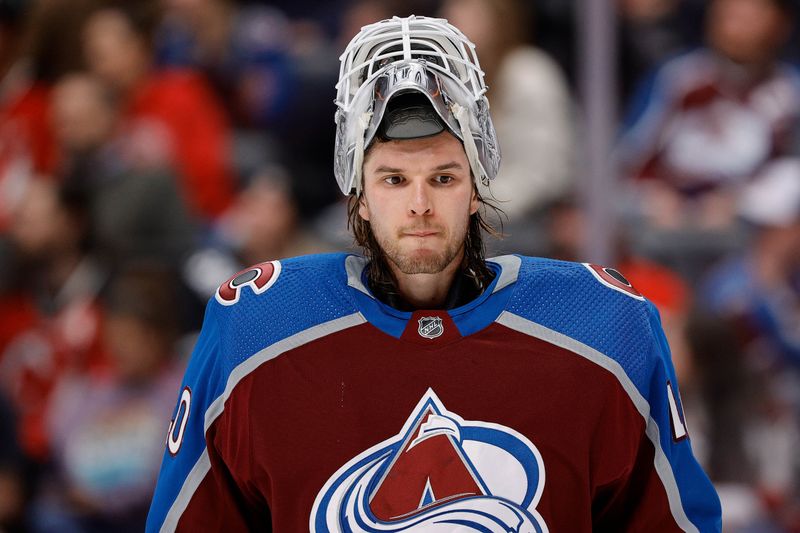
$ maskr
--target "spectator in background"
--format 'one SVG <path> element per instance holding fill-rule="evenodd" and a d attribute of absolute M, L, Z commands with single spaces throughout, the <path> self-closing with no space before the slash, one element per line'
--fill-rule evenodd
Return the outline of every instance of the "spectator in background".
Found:
<path fill-rule="evenodd" d="M 39 180 L 31 183 L 12 221 L 9 235 L 12 253 L 6 254 L 2 260 L 15 264 L 18 275 L 0 301 L 2 336 L 0 340 L 0 386 L 12 400 L 19 414 L 19 433 L 24 452 L 35 461 L 44 462 L 50 455 L 43 423 L 44 410 L 51 392 L 64 373 L 72 371 L 92 371 L 102 367 L 104 363 L 99 339 L 100 321 L 97 297 L 105 281 L 105 271 L 89 252 L 91 224 L 86 199 L 76 191 L 55 185 L 51 182 Z"/>
<path fill-rule="evenodd" d="M 296 67 L 290 53 L 292 44 L 290 20 L 276 8 L 260 5 L 239 6 L 232 0 L 162 0 L 166 10 L 164 22 L 158 32 L 157 53 L 161 64 L 196 68 L 202 71 L 211 82 L 237 128 L 273 127 L 277 118 L 285 111 L 295 86 L 294 71 Z"/>
<path fill-rule="evenodd" d="M 234 127 L 232 140 L 236 176 L 241 187 L 252 173 L 252 160 L 257 159 L 260 164 L 283 165 L 292 163 L 308 169 L 291 187 L 305 191 L 300 201 L 305 218 L 312 217 L 333 199 L 329 180 L 322 180 L 328 173 L 329 165 L 325 164 L 323 172 L 314 162 L 319 159 L 329 160 L 333 147 L 316 141 L 327 128 L 317 127 L 320 114 L 306 121 L 307 106 L 328 105 L 333 96 L 306 95 L 306 90 L 317 81 L 319 63 L 326 64 L 327 55 L 312 53 L 306 58 L 301 38 L 295 33 L 293 23 L 276 7 L 255 4 L 241 5 L 231 0 L 161 0 L 167 14 L 159 31 L 156 52 L 161 63 L 171 67 L 193 67 L 203 72 L 224 104 Z M 330 57 L 326 65 L 335 65 L 335 58 Z M 334 75 L 322 75 L 325 80 Z"/>
<path fill-rule="evenodd" d="M 45 493 L 37 508 L 37 526 L 41 532 L 79 531 L 83 533 L 118 532 L 141 532 L 144 528 L 147 509 L 157 475 L 165 435 L 164 416 L 172 407 L 183 368 L 176 358 L 176 343 L 178 331 L 175 285 L 173 275 L 154 265 L 127 270 L 113 280 L 103 301 L 105 313 L 104 337 L 110 364 L 108 372 L 100 374 L 73 374 L 63 380 L 54 394 L 48 408 L 49 435 L 57 470 L 51 492 Z"/>
<path fill-rule="evenodd" d="M 714 0 L 709 7 L 706 32 L 707 46 L 667 62 L 647 81 L 635 100 L 618 150 L 626 174 L 635 180 L 637 203 L 634 209 L 652 231 L 641 235 L 639 240 L 653 249 L 648 251 L 667 261 L 689 260 L 690 264 L 680 268 L 693 281 L 708 263 L 730 248 L 740 245 L 735 225 L 737 191 L 766 165 L 792 148 L 792 130 L 800 114 L 800 77 L 794 67 L 779 61 L 777 55 L 790 34 L 793 22 L 789 0 Z"/>
<path fill-rule="evenodd" d="M 166 261 L 177 269 L 194 244 L 194 227 L 174 174 L 164 165 L 164 161 L 137 129 L 129 124 L 121 124 L 115 98 L 99 79 L 89 74 L 76 73 L 60 79 L 54 88 L 52 102 L 54 131 L 63 155 L 64 181 L 67 186 L 83 190 L 88 200 L 93 224 L 95 250 L 116 265 L 124 265 L 134 261 L 155 260 Z"/>
<path fill-rule="evenodd" d="M 298 210 L 285 169 L 277 167 L 264 167 L 255 172 L 249 179 L 249 183 L 241 192 L 231 208 L 218 225 L 214 240 L 208 246 L 198 249 L 186 263 L 184 276 L 201 301 L 206 301 L 219 286 L 219 281 L 250 265 L 295 256 L 332 251 L 332 246 L 322 241 L 309 231 L 298 215 Z"/>
<path fill-rule="evenodd" d="M 228 241 L 236 248 L 243 267 L 273 259 L 278 259 L 321 252 L 325 246 L 305 231 L 301 222 L 286 173 L 281 168 L 266 168 L 253 177 L 248 185 L 238 197 L 234 207 L 222 226 Z"/>
<path fill-rule="evenodd" d="M 750 516 L 732 515 L 728 521 L 731 532 L 753 522 L 767 521 L 787 531 L 797 531 L 800 525 L 800 459 L 796 451 L 800 445 L 800 276 L 800 159 L 782 159 L 772 163 L 741 193 L 739 214 L 750 225 L 753 235 L 749 249 L 727 260 L 712 271 L 702 287 L 698 301 L 703 306 L 693 326 L 693 349 L 706 387 L 708 419 L 709 472 L 719 488 L 725 514 L 726 498 L 735 496 L 749 504 L 738 506 L 751 510 Z M 728 508 L 735 512 L 738 505 L 730 504 Z"/>
<path fill-rule="evenodd" d="M 491 104 L 494 123 L 503 153 L 503 161 L 498 179 L 482 191 L 484 198 L 495 199 L 509 217 L 511 248 L 532 251 L 533 220 L 549 202 L 556 200 L 570 191 L 574 176 L 573 162 L 575 139 L 573 134 L 570 95 L 563 75 L 554 61 L 543 52 L 527 43 L 527 16 L 522 2 L 515 0 L 452 0 L 444 3 L 441 12 L 442 16 L 461 29 L 476 45 L 482 59 L 481 66 L 485 72 L 487 83 L 492 89 Z"/>
<path fill-rule="evenodd" d="M 4 2 L 0 4 L 0 233 L 6 229 L 12 211 L 19 200 L 26 180 L 30 178 L 34 156 L 35 138 L 46 132 L 46 120 L 42 116 L 44 98 L 37 96 L 39 92 L 32 89 L 28 74 L 20 61 L 20 45 L 22 30 L 22 7 Z M 45 167 L 50 165 L 49 157 L 51 153 L 40 153 L 40 166 Z"/>
<path fill-rule="evenodd" d="M 50 87 L 57 77 L 67 70 L 78 68 L 80 64 L 80 28 L 94 0 L 50 0 L 46 2 L 0 2 L 0 232 L 6 231 L 13 210 L 23 195 L 28 181 L 36 175 L 52 175 L 58 163 L 54 140 L 50 126 Z"/>
<path fill-rule="evenodd" d="M 107 83 L 122 109 L 122 117 L 130 127 L 135 127 L 155 147 L 166 147 L 171 151 L 172 161 L 179 174 L 181 189 L 194 215 L 211 222 L 230 205 L 235 187 L 228 158 L 230 139 L 227 119 L 221 106 L 208 85 L 200 75 L 188 70 L 158 70 L 154 68 L 153 36 L 159 21 L 159 12 L 154 1 L 147 0 L 127 1 L 119 0 L 106 3 L 89 17 L 83 31 L 85 57 L 90 70 Z"/>
<path fill-rule="evenodd" d="M 620 33 L 618 50 L 621 64 L 620 75 L 620 85 L 623 101 L 628 101 L 637 83 L 659 65 L 676 55 L 701 44 L 703 12 L 705 0 L 620 0 L 618 4 Z"/>
<path fill-rule="evenodd" d="M 319 117 L 326 116 L 334 95 L 333 86 L 337 78 L 335 50 L 320 26 L 311 20 L 300 22 L 290 19 L 278 7 L 254 4 L 240 5 L 230 0 L 162 0 L 167 14 L 158 35 L 157 52 L 160 61 L 166 65 L 194 66 L 204 72 L 225 102 L 235 128 L 233 139 L 236 151 L 246 150 L 253 142 L 266 145 L 270 156 L 268 163 L 287 166 L 294 180 L 292 186 L 301 215 L 306 219 L 313 218 L 339 198 L 337 192 L 328 178 L 334 137 Z M 237 172 L 240 179 L 246 180 L 247 171 L 237 165 Z"/>

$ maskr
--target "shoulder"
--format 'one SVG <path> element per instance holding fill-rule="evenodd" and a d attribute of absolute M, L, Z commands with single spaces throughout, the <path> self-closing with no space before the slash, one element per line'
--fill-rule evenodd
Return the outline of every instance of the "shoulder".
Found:
<path fill-rule="evenodd" d="M 618 298 L 614 294 L 620 294 L 625 297 L 621 301 L 645 302 L 645 299 L 620 272 L 613 268 L 587 263 L 582 263 L 535 257 L 520 256 L 519 282 L 525 286 L 529 285 L 535 286 L 538 291 L 543 289 L 561 291 L 576 298 L 582 298 L 589 293 L 595 293 L 599 296 Z"/>
<path fill-rule="evenodd" d="M 714 67 L 718 60 L 706 49 L 701 47 L 681 52 L 666 59 L 654 68 L 639 86 L 640 91 L 665 98 L 670 96 L 676 97 L 702 83 L 715 71 Z"/>
<path fill-rule="evenodd" d="M 701 47 L 688 51 L 684 51 L 665 60 L 653 68 L 637 81 L 635 90 L 627 106 L 627 111 L 623 124 L 624 130 L 628 132 L 623 144 L 630 143 L 638 146 L 644 133 L 660 127 L 661 117 L 657 120 L 653 117 L 660 117 L 679 101 L 686 92 L 691 90 L 710 76 L 713 71 L 713 59 L 707 51 Z M 635 148 L 636 155 L 627 154 L 626 159 L 638 160 L 640 148 Z M 636 130 L 635 135 L 631 135 L 631 130 Z"/>
<path fill-rule="evenodd" d="M 540 258 L 522 257 L 519 272 L 518 287 L 510 305 L 523 316 L 536 316 L 540 318 L 549 318 L 551 323 L 568 310 L 570 315 L 581 321 L 594 317 L 598 320 L 606 321 L 638 314 L 646 311 L 648 306 L 645 299 L 620 272 L 613 268 L 587 263 L 579 263 Z"/>
<path fill-rule="evenodd" d="M 347 253 L 330 253 L 296 257 L 259 263 L 237 272 L 219 286 L 214 295 L 215 306 L 223 309 L 236 308 L 250 309 L 255 307 L 286 310 L 301 305 L 307 308 L 313 308 L 319 302 L 331 297 L 346 296 L 347 274 L 345 264 Z"/>
<path fill-rule="evenodd" d="M 219 343 L 225 347 L 226 354 L 234 355 L 234 359 L 241 360 L 268 346 L 326 323 L 355 314 L 356 310 L 347 289 L 347 274 L 345 268 L 346 253 L 313 255 L 265 262 L 251 266 L 237 273 L 221 284 L 209 303 L 206 322 L 214 322 L 213 326 L 206 324 L 204 328 L 213 327 L 220 337 Z"/>
<path fill-rule="evenodd" d="M 283 355 L 304 344 L 363 322 L 350 300 L 346 289 L 345 254 L 324 254 L 263 262 L 244 269 L 226 280 L 208 302 L 203 325 L 189 361 L 183 383 L 187 401 L 196 406 L 204 413 L 216 402 L 227 399 L 238 382 L 264 362 Z"/>
<path fill-rule="evenodd" d="M 612 268 L 589 264 L 523 257 L 515 292 L 506 308 L 507 312 L 535 326 L 537 330 L 572 347 L 573 351 L 591 352 L 594 356 L 606 358 L 621 366 L 634 381 L 645 378 L 654 356 L 653 346 L 659 343 L 661 332 L 657 310 L 625 278 L 623 274 Z"/>
<path fill-rule="evenodd" d="M 681 51 L 663 60 L 654 70 L 655 74 L 660 77 L 662 82 L 677 82 L 683 80 L 677 79 L 671 79 L 671 76 L 692 74 L 705 76 L 709 73 L 709 69 L 718 62 L 717 58 L 706 48 L 702 47 L 695 48 Z"/>

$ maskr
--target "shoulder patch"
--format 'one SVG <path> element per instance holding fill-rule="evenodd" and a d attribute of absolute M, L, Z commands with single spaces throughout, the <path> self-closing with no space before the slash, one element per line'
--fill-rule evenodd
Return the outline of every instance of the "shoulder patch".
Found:
<path fill-rule="evenodd" d="M 240 298 L 241 290 L 248 285 L 255 294 L 261 294 L 271 287 L 277 280 L 281 271 L 281 263 L 278 261 L 270 261 L 254 265 L 235 274 L 220 286 L 217 290 L 215 295 L 216 299 L 220 304 L 228 306 L 232 305 L 238 302 Z"/>
<path fill-rule="evenodd" d="M 615 269 L 588 263 L 582 263 L 600 283 L 612 289 L 631 297 L 642 301 L 645 299 L 620 272 Z"/>

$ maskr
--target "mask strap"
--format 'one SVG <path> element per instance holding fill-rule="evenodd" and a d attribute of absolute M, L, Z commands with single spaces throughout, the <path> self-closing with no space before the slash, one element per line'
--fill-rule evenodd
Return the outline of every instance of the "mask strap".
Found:
<path fill-rule="evenodd" d="M 362 184 L 362 169 L 364 158 L 365 141 L 364 137 L 371 120 L 372 114 L 371 110 L 361 114 L 358 119 L 356 128 L 357 128 L 355 139 L 354 160 L 354 176 L 357 196 L 361 194 Z"/>
<path fill-rule="evenodd" d="M 469 127 L 469 114 L 468 109 L 454 101 L 451 105 L 451 112 L 459 124 L 461 136 L 467 157 L 476 179 L 480 179 L 484 186 L 489 186 L 489 179 L 481 163 L 477 149 Z"/>

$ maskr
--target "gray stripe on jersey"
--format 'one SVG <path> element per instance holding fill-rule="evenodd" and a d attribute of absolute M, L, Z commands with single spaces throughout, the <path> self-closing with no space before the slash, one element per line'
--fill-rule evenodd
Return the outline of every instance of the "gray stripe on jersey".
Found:
<path fill-rule="evenodd" d="M 175 531 L 179 520 L 186 508 L 192 496 L 210 469 L 210 461 L 207 450 L 208 449 L 204 449 L 200 457 L 188 475 L 176 499 L 168 512 L 160 529 L 161 533 L 171 532 Z"/>
<path fill-rule="evenodd" d="M 509 285 L 517 281 L 522 261 L 520 257 L 513 255 L 504 255 L 487 259 L 487 261 L 496 263 L 501 266 L 501 270 L 500 277 L 497 282 L 493 291 L 495 293 Z"/>
<path fill-rule="evenodd" d="M 204 430 L 204 435 L 210 426 L 223 412 L 225 403 L 238 383 L 262 364 L 286 352 L 323 337 L 342 330 L 365 323 L 366 319 L 358 312 L 323 323 L 290 336 L 261 350 L 237 366 L 229 375 L 224 392 L 212 402 L 205 413 Z M 162 532 L 169 532 L 174 531 L 182 514 L 188 506 L 189 502 L 210 468 L 210 462 L 206 448 L 190 472 L 168 512 L 160 530 Z"/>
<path fill-rule="evenodd" d="M 375 299 L 360 278 L 368 262 L 367 259 L 361 256 L 350 255 L 346 258 L 345 263 L 346 270 L 348 277 L 348 286 L 355 288 L 371 298 Z"/>
<path fill-rule="evenodd" d="M 612 373 L 617 379 L 629 396 L 637 409 L 646 422 L 646 434 L 654 446 L 654 467 L 665 488 L 671 512 L 677 524 L 686 532 L 699 533 L 698 528 L 690 521 L 683 508 L 680 493 L 670 464 L 660 444 L 660 433 L 658 425 L 650 414 L 650 405 L 633 383 L 621 365 L 610 357 L 570 337 L 505 310 L 496 320 L 496 322 L 519 332 L 538 338 L 565 349 L 585 358 Z"/>

